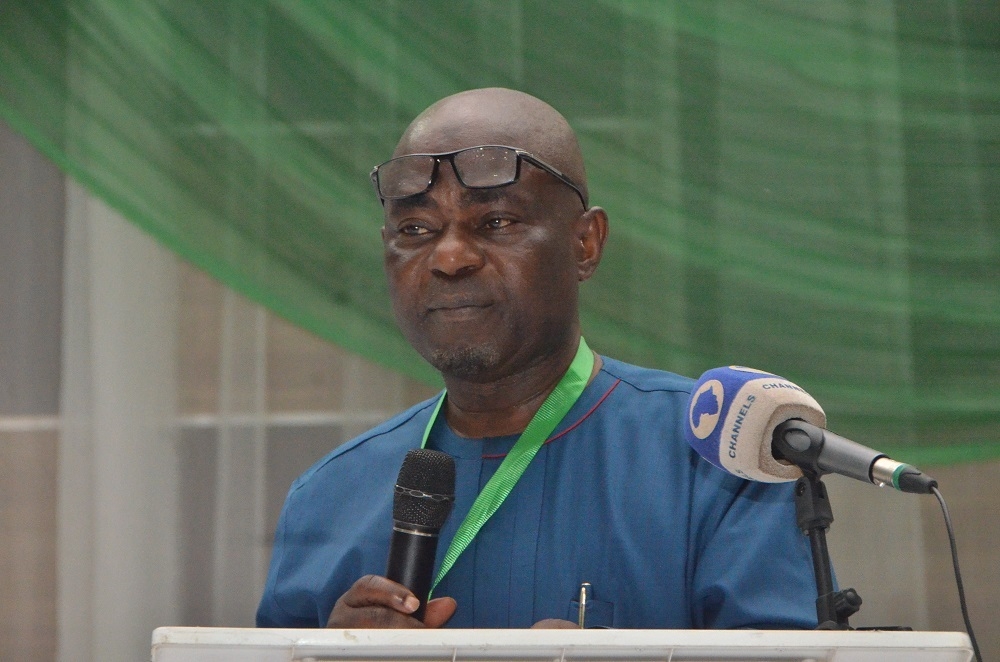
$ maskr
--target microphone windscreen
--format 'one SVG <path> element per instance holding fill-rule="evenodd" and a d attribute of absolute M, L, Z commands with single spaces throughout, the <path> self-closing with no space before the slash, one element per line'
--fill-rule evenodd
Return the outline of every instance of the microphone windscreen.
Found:
<path fill-rule="evenodd" d="M 798 467 L 778 462 L 772 454 L 772 437 L 776 426 L 789 419 L 801 419 L 819 427 L 825 427 L 827 417 L 817 401 L 802 389 L 787 379 L 762 371 L 738 366 L 710 369 L 700 377 L 692 391 L 685 428 L 685 436 L 689 444 L 703 457 L 723 470 L 749 480 L 765 482 L 783 482 L 795 480 L 802 475 Z"/>
<path fill-rule="evenodd" d="M 455 461 L 450 455 L 430 449 L 415 449 L 408 452 L 400 469 L 396 483 L 393 504 L 393 520 L 433 531 L 440 530 L 449 515 L 454 500 L 455 482 Z"/>

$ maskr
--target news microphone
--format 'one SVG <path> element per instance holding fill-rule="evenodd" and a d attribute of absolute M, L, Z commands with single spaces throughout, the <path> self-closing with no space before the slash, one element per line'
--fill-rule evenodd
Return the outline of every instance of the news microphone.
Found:
<path fill-rule="evenodd" d="M 826 430 L 826 414 L 813 397 L 791 381 L 767 372 L 739 366 L 710 369 L 699 378 L 690 397 L 685 435 L 688 442 L 702 457 L 723 470 L 749 480 L 765 482 L 783 482 L 795 480 L 801 476 L 803 468 L 816 474 L 835 473 L 880 486 L 890 485 L 901 492 L 929 493 L 938 482 L 910 465 L 894 461 L 881 453 Z"/>
<path fill-rule="evenodd" d="M 400 469 L 394 490 L 393 511 L 393 527 L 387 566 L 386 577 L 408 588 L 420 601 L 420 607 L 411 615 L 422 621 L 432 582 L 439 533 L 452 509 L 455 487 L 455 466 L 453 457 L 444 453 L 428 449 L 415 449 L 408 452 Z"/>

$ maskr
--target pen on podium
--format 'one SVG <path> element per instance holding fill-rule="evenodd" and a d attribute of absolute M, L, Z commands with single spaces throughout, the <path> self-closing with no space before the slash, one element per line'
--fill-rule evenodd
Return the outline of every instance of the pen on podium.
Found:
<path fill-rule="evenodd" d="M 579 607 L 578 612 L 578 624 L 581 629 L 585 628 L 585 624 L 586 606 L 588 595 L 591 585 L 589 582 L 583 582 L 580 587 L 580 591 L 578 603 Z"/>

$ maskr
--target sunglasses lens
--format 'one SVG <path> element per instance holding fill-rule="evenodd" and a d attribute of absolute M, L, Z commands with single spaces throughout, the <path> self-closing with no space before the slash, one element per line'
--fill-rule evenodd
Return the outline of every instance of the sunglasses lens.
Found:
<path fill-rule="evenodd" d="M 422 155 L 409 155 L 390 160 L 380 166 L 377 171 L 377 179 L 379 194 L 386 199 L 395 199 L 407 197 L 422 193 L 429 188 L 433 176 L 435 165 L 435 157 Z"/>
<path fill-rule="evenodd" d="M 517 177 L 518 158 L 516 152 L 512 149 L 504 147 L 492 147 L 488 146 L 463 150 L 454 155 L 453 163 L 459 177 L 464 185 L 471 188 L 487 188 L 503 186 L 516 181 Z"/>

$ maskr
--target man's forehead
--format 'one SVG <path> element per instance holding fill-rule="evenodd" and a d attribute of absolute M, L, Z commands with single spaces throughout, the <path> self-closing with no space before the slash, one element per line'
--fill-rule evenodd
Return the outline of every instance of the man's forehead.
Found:
<path fill-rule="evenodd" d="M 537 185 L 535 173 L 525 173 L 518 182 L 505 186 L 486 189 L 471 189 L 460 186 L 456 192 L 461 205 L 472 206 L 503 202 L 527 206 L 537 200 L 538 196 L 533 187 Z M 427 192 L 406 198 L 386 201 L 385 209 L 388 214 L 402 213 L 414 209 L 438 209 L 442 202 L 437 198 L 441 185 L 440 181 L 436 181 Z"/>
<path fill-rule="evenodd" d="M 468 148 L 486 145 L 502 145 L 533 153 L 539 148 L 522 135 L 514 135 L 509 132 L 484 130 L 472 130 L 468 127 L 461 127 L 455 130 L 428 131 L 409 134 L 397 145 L 393 157 L 411 154 L 426 154 L 449 153 Z"/>
<path fill-rule="evenodd" d="M 479 107 L 460 106 L 455 108 L 448 108 L 417 118 L 410 126 L 397 146 L 393 156 L 418 153 L 443 153 L 483 145 L 506 145 L 534 153 L 543 146 L 538 143 L 540 132 L 531 119 L 513 112 L 501 113 Z"/>
<path fill-rule="evenodd" d="M 393 157 L 415 154 L 440 154 L 483 145 L 503 145 L 516 148 L 529 153 L 558 169 L 586 190 L 586 176 L 577 140 L 566 120 L 553 108 L 535 97 L 519 92 L 496 88 L 490 88 L 460 93 L 446 98 L 432 105 L 414 120 L 403 134 L 393 153 Z"/>

